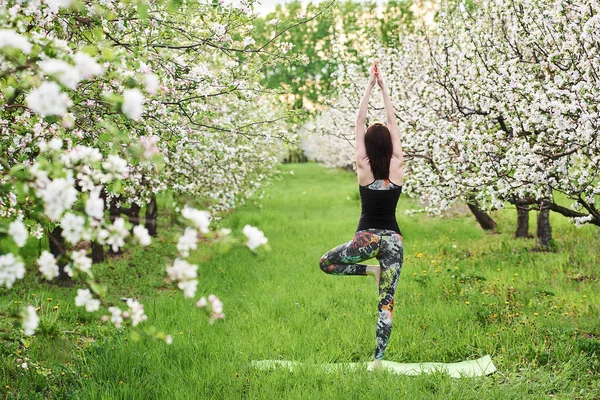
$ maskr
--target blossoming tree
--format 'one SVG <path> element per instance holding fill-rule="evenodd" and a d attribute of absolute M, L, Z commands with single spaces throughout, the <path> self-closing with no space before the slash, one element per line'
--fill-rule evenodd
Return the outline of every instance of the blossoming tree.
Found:
<path fill-rule="evenodd" d="M 467 5 L 455 2 L 442 2 L 435 25 L 413 34 L 407 33 L 397 48 L 380 50 L 381 69 L 387 78 L 397 114 L 407 161 L 406 191 L 420 197 L 427 204 L 425 211 L 438 212 L 450 206 L 454 200 L 476 201 L 485 209 L 501 208 L 508 201 L 520 207 L 533 206 L 539 209 L 538 238 L 542 246 L 547 246 L 551 237 L 547 216 L 550 209 L 568 217 L 576 224 L 588 223 L 600 225 L 596 203 L 600 188 L 596 177 L 600 156 L 597 129 L 598 86 L 596 73 L 600 60 L 597 34 L 599 6 L 597 2 L 570 1 L 553 4 L 535 0 L 494 1 L 490 0 Z M 352 82 L 356 77 L 348 67 L 340 76 L 346 84 L 334 106 L 343 110 L 342 115 L 353 115 L 343 104 L 358 104 Z M 572 200 L 571 207 L 562 206 L 555 196 L 559 193 Z"/>
<path fill-rule="evenodd" d="M 180 220 L 187 226 L 177 243 L 179 256 L 166 270 L 167 277 L 189 298 L 196 296 L 197 266 L 186 261 L 190 251 L 197 248 L 200 234 L 216 240 L 227 240 L 228 230 L 211 230 L 210 221 L 217 212 L 241 203 L 257 190 L 274 165 L 281 147 L 277 139 L 290 139 L 284 123 L 288 115 L 257 81 L 264 69 L 295 60 L 284 44 L 279 51 L 265 51 L 265 43 L 255 43 L 250 36 L 255 17 L 251 1 L 236 6 L 220 3 L 166 1 L 148 2 L 31 0 L 4 2 L 0 7 L 0 89 L 3 107 L 0 122 L 1 177 L 0 182 L 0 285 L 10 289 L 28 270 L 18 252 L 31 235 L 40 238 L 49 231 L 50 252 L 42 251 L 35 267 L 46 280 L 82 277 L 88 288 L 79 289 L 74 303 L 92 313 L 106 306 L 114 326 L 137 325 L 146 319 L 141 303 L 128 298 L 126 311 L 106 299 L 107 288 L 94 276 L 89 251 L 81 244 L 91 240 L 97 248 L 120 249 L 128 242 L 146 247 L 155 231 L 156 192 L 165 191 L 200 199 L 196 204 L 211 211 L 201 211 L 189 205 L 182 207 Z M 38 322 L 34 307 L 27 306 L 21 316 L 25 334 L 32 334 Z M 257 228 L 248 227 L 244 231 L 252 250 L 268 241 Z M 196 303 L 200 307 L 211 305 L 213 320 L 222 317 L 222 303 L 215 297 Z M 144 205 L 149 216 L 146 227 L 140 223 L 139 212 Z M 277 43 L 277 34 L 268 43 Z M 303 17 L 300 23 L 315 17 Z M 128 222 L 121 215 L 127 212 Z"/>

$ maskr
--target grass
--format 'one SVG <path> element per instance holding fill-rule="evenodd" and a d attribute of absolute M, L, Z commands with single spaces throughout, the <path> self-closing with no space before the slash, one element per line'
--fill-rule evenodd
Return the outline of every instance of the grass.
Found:
<path fill-rule="evenodd" d="M 379 373 L 355 372 L 320 374 L 309 366 L 293 373 L 282 370 L 260 371 L 250 367 L 251 360 L 277 359 L 316 363 L 370 361 L 373 355 L 377 297 L 373 278 L 329 276 L 319 270 L 318 260 L 327 250 L 352 238 L 360 211 L 356 179 L 351 173 L 325 169 L 313 164 L 281 165 L 283 178 L 267 189 L 260 205 L 247 204 L 219 222 L 239 235 L 245 223 L 257 226 L 268 236 L 271 251 L 253 254 L 241 246 L 223 254 L 215 247 L 201 247 L 190 259 L 200 265 L 198 296 L 214 293 L 223 300 L 226 319 L 211 326 L 203 313 L 164 282 L 164 265 L 173 254 L 176 229 L 163 229 L 163 235 L 146 250 L 132 250 L 93 269 L 113 283 L 111 296 L 136 296 L 144 302 L 149 319 L 145 324 L 175 336 L 172 345 L 145 337 L 138 339 L 99 322 L 101 313 L 88 314 L 74 306 L 75 288 L 62 288 L 44 283 L 32 274 L 10 291 L 0 292 L 0 304 L 7 309 L 21 301 L 41 306 L 42 326 L 39 333 L 23 342 L 5 341 L 1 351 L 3 398 L 146 399 L 281 399 L 365 398 L 382 399 L 536 399 L 543 398 L 596 399 L 600 397 L 600 335 L 598 266 L 600 258 L 597 227 L 573 228 L 563 217 L 552 215 L 553 232 L 559 251 L 550 253 L 531 252 L 536 241 L 512 238 L 516 219 L 514 209 L 493 214 L 500 227 L 498 235 L 483 232 L 470 215 L 459 212 L 454 218 L 406 217 L 403 210 L 416 207 L 416 203 L 402 195 L 397 216 L 404 235 L 405 261 L 396 293 L 394 324 L 386 359 L 399 362 L 455 362 L 490 354 L 499 372 L 487 377 L 453 379 L 442 373 L 410 377 Z M 30 371 L 16 367 L 16 357 L 30 358 Z M 37 247 L 31 244 L 27 251 L 35 254 Z"/>

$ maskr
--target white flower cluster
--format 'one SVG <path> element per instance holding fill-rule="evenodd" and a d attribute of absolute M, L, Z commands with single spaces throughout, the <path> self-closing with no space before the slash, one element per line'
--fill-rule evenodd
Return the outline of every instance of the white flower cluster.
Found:
<path fill-rule="evenodd" d="M 170 280 L 178 282 L 178 287 L 184 291 L 184 297 L 189 298 L 194 297 L 198 285 L 197 276 L 197 272 L 198 266 L 194 264 L 190 264 L 184 259 L 176 258 L 172 266 L 167 267 L 166 271 Z"/>
<path fill-rule="evenodd" d="M 194 250 L 197 248 L 198 238 L 198 233 L 194 228 L 187 227 L 183 235 L 179 239 L 177 244 L 177 248 L 180 253 L 182 257 L 189 257 L 189 250 Z"/>
<path fill-rule="evenodd" d="M 28 305 L 26 309 L 22 311 L 21 318 L 21 322 L 25 335 L 30 336 L 34 334 L 39 325 L 39 321 L 40 321 L 35 309 L 32 305 Z M 26 368 L 26 365 L 22 368 Z"/>
<path fill-rule="evenodd" d="M 201 308 L 205 308 L 209 309 L 208 305 L 210 304 L 210 317 L 209 322 L 212 326 L 217 319 L 223 319 L 225 316 L 223 312 L 223 304 L 214 294 L 208 295 L 208 302 L 206 297 L 201 297 L 196 303 L 196 307 Z"/>
<path fill-rule="evenodd" d="M 77 52 L 73 58 L 75 65 L 72 65 L 62 60 L 51 58 L 41 61 L 38 64 L 40 68 L 45 74 L 56 77 L 59 82 L 70 89 L 74 90 L 82 79 L 88 79 L 94 76 L 101 75 L 104 71 L 102 67 L 96 62 L 94 58 L 83 52 Z"/>
<path fill-rule="evenodd" d="M 114 223 L 111 225 L 106 227 L 106 229 L 101 229 L 98 233 L 97 239 L 100 244 L 105 244 L 110 245 L 113 251 L 118 251 L 125 243 L 125 238 L 129 236 L 129 232 L 125 226 L 125 220 L 119 217 L 115 219 Z"/>
<path fill-rule="evenodd" d="M 374 49 L 394 104 L 404 153 L 405 169 L 404 192 L 419 197 L 426 211 L 434 214 L 450 207 L 455 200 L 476 199 L 484 209 L 495 209 L 514 199 L 530 199 L 534 205 L 558 192 L 586 205 L 572 222 L 600 224 L 600 218 L 593 213 L 600 190 L 600 183 L 592 178 L 598 169 L 600 142 L 595 123 L 600 102 L 593 72 L 600 68 L 597 31 L 600 3 L 583 1 L 547 3 L 541 0 L 521 0 L 517 8 L 510 2 L 486 0 L 461 13 L 448 3 L 441 3 L 435 26 L 423 27 L 427 34 L 406 32 L 395 49 Z M 332 122 L 317 125 L 323 135 L 333 135 L 342 139 L 314 151 L 326 151 L 338 166 L 354 165 L 354 154 L 350 151 L 344 159 L 336 159 L 342 142 L 354 129 L 356 110 L 368 78 L 354 56 L 343 46 L 334 46 L 334 56 L 344 63 L 337 74 L 340 93 L 323 121 L 331 116 Z M 369 122 L 384 120 L 376 114 L 368 117 Z M 374 109 L 383 110 L 381 101 L 377 99 Z M 564 62 L 575 58 L 579 63 Z M 572 209 L 563 213 L 570 217 Z"/>
<path fill-rule="evenodd" d="M 120 307 L 112 306 L 108 307 L 108 311 L 110 312 L 111 316 L 105 315 L 102 318 L 103 321 L 109 321 L 114 324 L 117 329 L 121 328 L 123 323 L 125 319 L 129 318 L 133 327 L 137 326 L 139 323 L 147 320 L 147 316 L 144 312 L 144 306 L 140 303 L 133 299 L 129 298 L 125 301 L 127 301 L 128 310 L 124 311 L 119 308 Z"/>
<path fill-rule="evenodd" d="M 47 251 L 43 251 L 42 255 L 41 255 L 37 261 L 39 267 L 39 271 L 47 280 L 51 280 L 59 276 L 59 268 L 56 261 L 54 255 Z"/>
<path fill-rule="evenodd" d="M 182 209 L 182 216 L 187 219 L 193 222 L 196 227 L 200 230 L 200 232 L 204 234 L 209 232 L 210 216 L 210 212 L 206 211 L 197 210 L 187 205 Z"/>
<path fill-rule="evenodd" d="M 18 0 L 5 8 L 0 23 L 0 51 L 9 55 L 2 60 L 4 70 L 10 71 L 15 83 L 3 95 L 15 102 L 15 107 L 6 108 L 0 126 L 0 147 L 4 148 L 2 170 L 25 171 L 21 174 L 2 174 L 1 183 L 15 186 L 15 193 L 0 194 L 0 216 L 10 219 L 8 234 L 20 248 L 26 245 L 29 234 L 41 239 L 48 220 L 60 224 L 70 260 L 63 270 L 70 276 L 80 272 L 92 276 L 92 263 L 85 250 L 70 251 L 82 241 L 94 240 L 115 250 L 120 249 L 131 234 L 122 217 L 111 223 L 104 220 L 109 201 L 146 204 L 159 192 L 166 190 L 208 199 L 210 212 L 230 209 L 254 194 L 269 175 L 285 145 L 277 140 L 288 135 L 282 116 L 285 110 L 271 95 L 262 95 L 262 85 L 254 78 L 255 65 L 262 65 L 271 56 L 244 50 L 248 56 L 243 65 L 230 59 L 228 52 L 212 47 L 211 41 L 233 42 L 232 37 L 241 38 L 246 46 L 252 46 L 251 24 L 230 23 L 244 16 L 227 10 L 217 11 L 209 26 L 191 20 L 182 25 L 179 15 L 161 14 L 169 24 L 184 26 L 187 32 L 198 39 L 198 52 L 194 55 L 165 48 L 155 53 L 131 41 L 131 31 L 148 43 L 161 39 L 154 20 L 133 19 L 125 26 L 121 17 L 137 12 L 135 3 L 102 1 L 102 7 L 72 6 L 73 0 Z M 178 244 L 182 257 L 197 247 L 198 233 L 209 234 L 211 213 L 185 207 L 182 213 L 192 224 Z M 10 287 L 25 274 L 24 264 L 17 255 L 3 253 L 0 257 L 0 286 Z M 85 43 L 77 42 L 79 21 L 93 18 L 112 39 L 97 38 Z M 193 296 L 197 285 L 194 266 L 177 262 L 178 285 L 186 296 Z M 45 279 L 52 280 L 59 275 L 58 259 L 44 251 L 34 264 Z M 76 305 L 90 311 L 100 309 L 100 302 L 86 289 L 76 294 Z M 144 319 L 143 306 L 132 302 L 128 311 L 110 310 L 114 325 L 123 324 L 116 315 L 135 314 L 135 325 Z M 147 229 L 138 225 L 133 228 L 134 240 L 144 246 L 151 243 Z M 22 56 L 34 52 L 39 56 L 33 62 L 21 63 Z M 112 40 L 131 42 L 131 48 L 114 47 Z M 244 1 L 238 9 L 252 15 L 249 3 Z M 23 215 L 39 220 L 22 224 Z M 281 121 L 268 124 L 256 124 L 261 121 Z M 26 94 L 13 99 L 13 92 Z M 136 151 L 141 146 L 144 158 Z M 115 108 L 124 115 L 114 115 Z M 235 90 L 223 92 L 227 86 Z"/>
<path fill-rule="evenodd" d="M 11 288 L 17 279 L 23 279 L 25 272 L 25 267 L 23 262 L 19 259 L 15 257 L 12 253 L 9 253 L 4 255 L 0 255 L 0 286 L 4 286 L 7 288 Z"/>
<path fill-rule="evenodd" d="M 135 89 L 126 89 L 123 93 L 123 102 L 122 109 L 123 113 L 133 120 L 137 121 L 141 118 L 143 110 L 144 98 L 142 93 L 139 89 L 133 88 Z"/>
<path fill-rule="evenodd" d="M 148 231 L 144 226 L 140 225 L 136 225 L 133 229 L 133 232 L 139 243 L 143 246 L 147 246 L 151 244 L 151 238 Z"/>
<path fill-rule="evenodd" d="M 92 260 L 91 258 L 87 257 L 85 249 L 80 249 L 82 250 L 75 251 L 71 253 L 72 266 L 76 269 L 87 274 L 89 276 L 91 276 Z M 68 276 L 72 276 L 72 268 L 70 265 L 64 268 L 66 269 L 68 268 L 71 270 Z"/>
<path fill-rule="evenodd" d="M 37 190 L 37 195 L 43 200 L 46 215 L 53 220 L 58 220 L 64 211 L 71 208 L 77 199 L 78 193 L 74 186 L 74 180 L 71 178 L 57 178 L 50 181 L 43 187 Z"/>
<path fill-rule="evenodd" d="M 23 247 L 26 243 L 28 236 L 28 232 L 25 226 L 21 220 L 15 220 L 9 224 L 8 234 L 11 236 L 18 247 Z"/>
<path fill-rule="evenodd" d="M 63 116 L 67 113 L 67 109 L 74 104 L 66 93 L 61 92 L 60 87 L 56 82 L 45 82 L 37 88 L 31 91 L 26 97 L 26 101 L 29 108 L 33 111 L 43 116 L 50 116 L 52 115 Z"/>
<path fill-rule="evenodd" d="M 245 244 L 250 250 L 254 250 L 260 246 L 266 244 L 269 240 L 265 237 L 264 233 L 257 228 L 249 225 L 245 225 L 243 229 L 243 233 L 248 239 Z"/>
<path fill-rule="evenodd" d="M 0 29 L 0 48 L 15 48 L 21 50 L 23 53 L 28 54 L 31 52 L 32 47 L 31 43 L 27 39 L 27 38 L 19 34 L 12 30 L 8 29 Z"/>
<path fill-rule="evenodd" d="M 86 312 L 93 312 L 99 310 L 100 306 L 100 300 L 93 298 L 93 297 L 89 289 L 77 289 L 77 295 L 75 298 L 75 305 L 78 307 L 85 307 Z"/>
<path fill-rule="evenodd" d="M 136 300 L 132 299 L 127 299 L 128 312 L 123 316 L 131 319 L 131 323 L 135 328 L 139 323 L 147 320 L 147 316 L 144 312 L 144 306 Z"/>

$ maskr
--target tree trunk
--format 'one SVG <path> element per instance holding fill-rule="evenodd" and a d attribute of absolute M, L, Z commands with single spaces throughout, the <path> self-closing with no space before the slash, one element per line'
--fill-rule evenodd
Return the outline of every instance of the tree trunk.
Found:
<path fill-rule="evenodd" d="M 482 228 L 485 230 L 494 230 L 497 224 L 487 213 L 481 210 L 478 206 L 477 202 L 468 202 L 467 204 L 469 208 Z"/>
<path fill-rule="evenodd" d="M 540 209 L 537 218 L 537 242 L 539 247 L 543 249 L 548 249 L 550 245 L 552 238 L 552 231 L 549 219 L 550 209 L 550 203 L 547 199 L 543 199 L 540 203 Z"/>
<path fill-rule="evenodd" d="M 93 263 L 98 263 L 103 262 L 105 258 L 105 254 L 103 246 L 96 241 L 92 241 L 91 246 L 92 253 L 91 254 Z"/>
<path fill-rule="evenodd" d="M 117 206 L 117 201 L 119 201 L 119 198 L 115 197 L 111 199 L 109 206 L 109 219 L 113 224 L 115 220 L 120 217 L 121 211 L 120 207 Z"/>
<path fill-rule="evenodd" d="M 154 237 L 157 236 L 157 215 L 158 209 L 157 205 L 156 196 L 152 195 L 150 202 L 148 203 L 146 207 L 145 222 L 145 226 L 148 231 L 149 235 Z"/>
<path fill-rule="evenodd" d="M 139 225 L 140 223 L 140 208 L 141 208 L 137 203 L 133 202 L 132 202 L 128 212 L 129 221 L 134 225 Z"/>
<path fill-rule="evenodd" d="M 515 238 L 528 238 L 533 237 L 529 233 L 529 214 L 530 208 L 526 205 L 521 203 L 517 200 L 515 203 L 517 210 L 517 226 L 515 234 Z"/>
<path fill-rule="evenodd" d="M 57 260 L 57 262 L 59 269 L 59 274 L 57 279 L 64 282 L 69 278 L 64 268 L 66 264 L 64 258 L 66 255 L 65 242 L 62 236 L 62 229 L 60 226 L 56 226 L 52 232 L 48 231 L 49 245 L 50 251 L 54 256 Z"/>

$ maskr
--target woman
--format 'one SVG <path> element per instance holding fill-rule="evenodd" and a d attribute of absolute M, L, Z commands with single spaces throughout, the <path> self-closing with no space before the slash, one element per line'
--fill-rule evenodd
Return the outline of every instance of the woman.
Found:
<path fill-rule="evenodd" d="M 362 206 L 362 211 L 357 230 L 352 240 L 329 251 L 320 260 L 320 268 L 328 274 L 341 275 L 373 275 L 379 288 L 378 320 L 376 330 L 377 344 L 373 364 L 373 368 L 380 368 L 391 332 L 395 291 L 403 261 L 402 236 L 395 217 L 395 209 L 402 189 L 403 175 L 403 156 L 395 114 L 387 88 L 375 61 L 370 71 L 370 79 L 361 102 L 357 117 L 355 132 L 356 136 L 356 153 L 357 173 Z M 365 130 L 366 117 L 369 99 L 376 82 L 381 88 L 385 107 L 388 126 L 376 123 Z M 357 263 L 375 257 L 379 262 L 379 266 L 369 266 Z"/>

